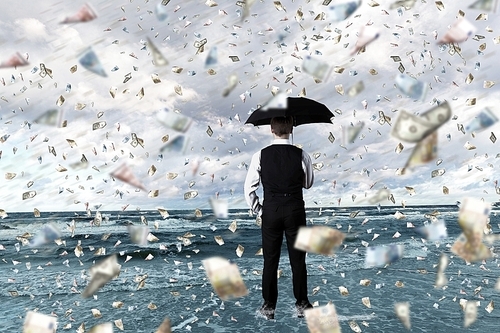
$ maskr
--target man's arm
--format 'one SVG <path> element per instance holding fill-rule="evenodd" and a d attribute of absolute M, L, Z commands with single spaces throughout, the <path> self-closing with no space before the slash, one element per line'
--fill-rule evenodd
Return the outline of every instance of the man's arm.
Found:
<path fill-rule="evenodd" d="M 260 216 L 261 212 L 262 206 L 259 202 L 259 198 L 256 193 L 256 192 L 259 187 L 260 183 L 260 169 L 261 171 L 260 160 L 261 156 L 260 151 L 253 155 L 247 174 L 245 181 L 244 188 L 244 194 L 246 202 L 254 213 Z"/>
<path fill-rule="evenodd" d="M 303 151 L 302 152 L 302 165 L 304 172 L 304 178 L 303 187 L 307 189 L 309 189 L 313 184 L 314 180 L 314 176 L 311 158 L 307 152 Z"/>

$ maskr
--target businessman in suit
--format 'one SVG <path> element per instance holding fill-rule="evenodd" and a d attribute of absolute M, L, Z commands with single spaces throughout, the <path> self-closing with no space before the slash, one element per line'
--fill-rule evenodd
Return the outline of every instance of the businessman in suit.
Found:
<path fill-rule="evenodd" d="M 262 218 L 262 242 L 264 261 L 264 265 L 262 281 L 262 294 L 264 302 L 259 311 L 268 319 L 274 319 L 278 293 L 277 273 L 283 238 L 285 233 L 293 279 L 293 292 L 296 299 L 295 305 L 298 317 L 304 317 L 304 310 L 312 308 L 307 295 L 307 286 L 306 253 L 300 250 L 295 249 L 294 245 L 299 228 L 306 225 L 305 205 L 302 193 L 302 188 L 310 189 L 314 180 L 311 158 L 306 152 L 290 143 L 289 137 L 293 129 L 293 117 L 272 117 L 271 124 L 271 131 L 274 139 L 271 145 L 264 148 L 253 155 L 246 178 L 244 188 L 246 202 L 251 208 L 253 212 Z M 262 205 L 256 192 L 262 183 L 264 197 Z"/>

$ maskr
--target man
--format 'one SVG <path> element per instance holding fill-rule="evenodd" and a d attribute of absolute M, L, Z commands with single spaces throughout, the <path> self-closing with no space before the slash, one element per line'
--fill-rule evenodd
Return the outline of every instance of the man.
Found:
<path fill-rule="evenodd" d="M 278 296 L 277 273 L 283 238 L 283 232 L 285 232 L 290 263 L 293 276 L 293 291 L 296 301 L 297 317 L 304 318 L 304 310 L 312 307 L 307 296 L 307 275 L 305 259 L 306 253 L 293 248 L 299 228 L 306 225 L 305 208 L 302 193 L 302 187 L 307 189 L 311 187 L 314 179 L 311 160 L 310 156 L 300 148 L 290 144 L 289 138 L 293 128 L 293 117 L 276 117 L 271 119 L 271 129 L 274 139 L 271 145 L 254 154 L 249 167 L 244 186 L 245 198 L 252 211 L 262 218 L 262 240 L 264 263 L 262 282 L 262 292 L 264 303 L 259 311 L 268 319 L 274 319 L 274 315 Z M 261 182 L 263 187 L 264 199 L 261 206 L 256 192 Z"/>

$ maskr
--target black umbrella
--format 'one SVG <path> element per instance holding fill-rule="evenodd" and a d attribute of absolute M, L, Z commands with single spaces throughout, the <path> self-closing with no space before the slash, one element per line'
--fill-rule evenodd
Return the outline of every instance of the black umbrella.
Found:
<path fill-rule="evenodd" d="M 332 123 L 331 118 L 335 116 L 325 105 L 314 100 L 302 97 L 286 97 L 286 105 L 275 107 L 264 106 L 254 111 L 244 124 L 252 124 L 256 126 L 265 125 L 269 125 L 272 118 L 276 117 L 293 116 L 294 120 L 294 126 L 311 123 Z"/>

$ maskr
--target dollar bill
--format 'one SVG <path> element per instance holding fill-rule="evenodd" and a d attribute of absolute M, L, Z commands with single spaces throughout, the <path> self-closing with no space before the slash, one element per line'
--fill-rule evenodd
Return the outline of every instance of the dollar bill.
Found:
<path fill-rule="evenodd" d="M 214 290 L 222 300 L 227 300 L 234 298 L 242 297 L 247 295 L 248 291 L 242 279 L 236 264 L 232 264 L 227 260 L 221 257 L 212 257 L 202 261 L 205 270 Z"/>
<path fill-rule="evenodd" d="M 436 177 L 441 176 L 445 173 L 445 169 L 436 169 L 431 172 L 431 178 L 435 178 Z"/>
<path fill-rule="evenodd" d="M 345 235 L 340 231 L 324 226 L 314 226 L 312 227 L 301 227 L 298 232 L 294 247 L 297 249 L 307 252 L 328 255 L 334 254 L 334 249 L 339 246 L 345 238 Z"/>
<path fill-rule="evenodd" d="M 186 150 L 190 140 L 184 135 L 180 135 L 169 141 L 160 149 L 160 152 L 171 152 L 184 153 Z"/>
<path fill-rule="evenodd" d="M 396 76 L 396 85 L 401 92 L 413 99 L 422 101 L 424 100 L 428 89 L 428 85 L 423 82 L 417 80 L 405 74 L 400 74 Z"/>
<path fill-rule="evenodd" d="M 184 194 L 184 200 L 186 200 L 194 198 L 198 195 L 198 191 L 192 190 L 194 191 L 189 191 L 185 193 Z"/>
<path fill-rule="evenodd" d="M 359 123 L 353 126 L 344 126 L 343 129 L 343 142 L 344 146 L 345 146 L 350 143 L 354 143 L 354 141 L 363 128 L 364 126 L 364 122 L 359 122 Z"/>
<path fill-rule="evenodd" d="M 319 60 L 308 55 L 304 57 L 302 64 L 302 70 L 317 79 L 324 81 L 330 74 L 332 67 L 326 63 Z"/>
<path fill-rule="evenodd" d="M 66 23 L 76 23 L 87 22 L 93 20 L 98 17 L 95 11 L 91 6 L 91 5 L 87 3 L 80 7 L 80 9 L 74 15 L 66 17 L 61 23 L 65 24 Z"/>
<path fill-rule="evenodd" d="M 179 113 L 167 110 L 162 110 L 157 113 L 157 118 L 160 122 L 166 126 L 179 132 L 186 132 L 189 128 L 192 122 L 192 118 Z"/>
<path fill-rule="evenodd" d="M 376 267 L 395 262 L 401 258 L 403 254 L 404 246 L 397 244 L 391 244 L 388 246 L 368 247 L 366 253 L 365 262 L 366 268 L 372 267 Z"/>
<path fill-rule="evenodd" d="M 433 132 L 450 119 L 451 115 L 451 110 L 447 101 L 435 107 L 419 116 L 414 115 L 404 111 L 400 111 L 400 114 L 393 127 L 391 134 L 398 139 L 409 142 L 419 142 Z"/>
<path fill-rule="evenodd" d="M 91 276 L 91 280 L 84 290 L 81 294 L 83 298 L 88 298 L 94 294 L 102 287 L 108 282 L 119 275 L 121 266 L 117 261 L 117 255 L 113 254 L 99 262 L 88 270 Z"/>
<path fill-rule="evenodd" d="M 470 5 L 468 8 L 473 9 L 484 10 L 482 11 L 496 12 L 498 1 L 499 0 L 478 0 Z"/>
<path fill-rule="evenodd" d="M 156 46 L 151 40 L 148 36 L 147 41 L 147 46 L 153 58 L 153 64 L 156 66 L 165 66 L 169 63 L 168 62 L 167 60 Z"/>
<path fill-rule="evenodd" d="M 147 245 L 147 238 L 149 234 L 150 231 L 148 226 L 144 225 L 128 225 L 127 228 L 132 242 L 139 245 Z"/>
<path fill-rule="evenodd" d="M 104 128 L 107 124 L 105 121 L 99 121 L 101 122 L 96 122 L 92 124 L 92 130 L 96 130 Z"/>
<path fill-rule="evenodd" d="M 359 81 L 354 85 L 350 87 L 347 91 L 347 94 L 351 97 L 353 97 L 357 95 L 362 92 L 365 88 L 363 81 Z"/>
<path fill-rule="evenodd" d="M 57 318 L 55 317 L 36 312 L 32 311 L 28 311 L 26 315 L 23 327 L 23 333 L 54 333 L 57 328 Z"/>
<path fill-rule="evenodd" d="M 410 303 L 408 302 L 399 302 L 394 304 L 394 307 L 396 315 L 400 320 L 408 331 L 411 329 L 410 316 Z"/>
<path fill-rule="evenodd" d="M 165 318 L 161 325 L 158 328 L 155 333 L 171 333 L 171 322 L 169 318 Z"/>
<path fill-rule="evenodd" d="M 210 198 L 209 201 L 213 211 L 216 218 L 227 218 L 228 216 L 228 202 L 226 199 Z"/>
<path fill-rule="evenodd" d="M 351 56 L 362 50 L 364 50 L 367 45 L 377 39 L 380 35 L 380 31 L 376 27 L 372 26 L 361 26 L 355 46 L 351 52 Z"/>
<path fill-rule="evenodd" d="M 390 195 L 390 191 L 387 189 L 383 188 L 383 189 L 378 190 L 376 194 L 368 198 L 368 202 L 371 204 L 376 204 L 384 201 L 388 199 Z"/>
<path fill-rule="evenodd" d="M 465 130 L 468 132 L 479 132 L 491 126 L 496 123 L 498 119 L 492 111 L 488 108 L 484 108 L 466 127 Z"/>
<path fill-rule="evenodd" d="M 228 85 L 223 89 L 222 94 L 223 97 L 227 97 L 230 93 L 231 91 L 235 89 L 238 83 L 238 77 L 237 75 L 233 73 L 234 74 L 229 75 L 227 79 L 228 81 Z"/>
<path fill-rule="evenodd" d="M 416 231 L 426 239 L 430 241 L 437 241 L 446 239 L 448 236 L 445 221 L 441 219 L 438 220 L 430 224 L 417 228 L 416 227 Z"/>
<path fill-rule="evenodd" d="M 447 255 L 443 253 L 442 253 L 439 260 L 438 267 L 437 275 L 436 277 L 435 288 L 440 288 L 446 285 L 448 281 L 444 273 L 445 270 L 448 265 L 449 259 Z"/>
<path fill-rule="evenodd" d="M 453 24 L 451 27 L 440 40 L 439 43 L 460 43 L 465 41 L 474 34 L 478 30 L 475 26 L 463 17 L 459 17 Z M 456 47 L 453 48 L 457 51 Z"/>
<path fill-rule="evenodd" d="M 22 195 L 22 200 L 30 199 L 36 196 L 37 192 L 35 191 L 27 191 L 29 192 L 24 192 Z"/>
<path fill-rule="evenodd" d="M 451 251 L 455 254 L 468 262 L 478 262 L 487 259 L 491 257 L 491 252 L 487 246 L 481 242 L 473 241 L 469 241 L 469 237 L 466 237 L 464 233 L 462 233 L 451 247 Z"/>
<path fill-rule="evenodd" d="M 51 126 L 59 127 L 62 125 L 63 111 L 61 110 L 52 109 L 45 112 L 33 121 L 33 122 L 37 124 L 41 124 Z"/>
<path fill-rule="evenodd" d="M 61 237 L 61 233 L 55 224 L 51 223 L 44 225 L 34 238 L 30 240 L 29 246 L 32 247 L 37 247 L 42 245 L 47 244 Z"/>
<path fill-rule="evenodd" d="M 357 1 L 352 1 L 344 3 L 332 5 L 328 7 L 327 17 L 329 21 L 333 22 L 337 22 L 345 20 L 355 12 L 361 3 L 361 0 Z"/>
<path fill-rule="evenodd" d="M 209 68 L 209 67 L 217 65 L 218 61 L 218 50 L 216 46 L 213 46 L 208 53 L 208 54 L 205 60 L 205 68 Z"/>
<path fill-rule="evenodd" d="M 420 141 L 413 149 L 412 153 L 409 158 L 404 168 L 411 168 L 415 166 L 425 164 L 430 162 L 437 157 L 437 152 L 438 136 L 436 131 L 435 131 Z"/>
<path fill-rule="evenodd" d="M 88 47 L 82 52 L 78 56 L 80 64 L 85 68 L 90 71 L 103 77 L 107 77 L 107 75 L 105 71 L 96 54 L 91 47 Z"/>
<path fill-rule="evenodd" d="M 341 329 L 335 307 L 332 303 L 328 303 L 328 304 L 324 306 L 304 310 L 304 314 L 309 331 L 310 332 L 320 333 L 324 332 L 333 333 L 340 333 Z"/>
<path fill-rule="evenodd" d="M 17 67 L 19 67 L 29 65 L 29 62 L 17 52 L 15 54 L 10 57 L 7 61 L 4 61 L 0 63 L 0 68 Z"/>
<path fill-rule="evenodd" d="M 477 317 L 477 304 L 475 300 L 468 300 L 465 305 L 464 314 L 464 328 L 467 328 L 476 321 Z"/>
<path fill-rule="evenodd" d="M 392 3 L 389 8 L 392 9 L 394 9 L 400 7 L 405 7 L 406 10 L 413 8 L 414 4 L 415 4 L 416 0 L 399 0 Z"/>

